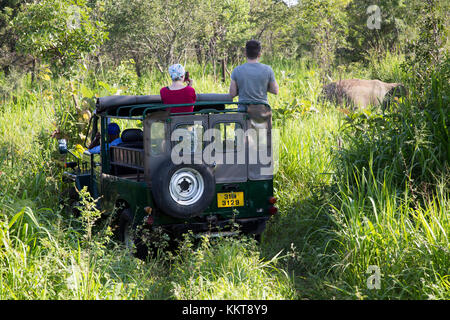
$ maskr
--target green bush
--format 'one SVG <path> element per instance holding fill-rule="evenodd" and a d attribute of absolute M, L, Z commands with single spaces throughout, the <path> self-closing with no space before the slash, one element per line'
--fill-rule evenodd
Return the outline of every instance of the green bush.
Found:
<path fill-rule="evenodd" d="M 252 299 L 256 300 L 275 299 L 291 299 L 295 297 L 295 291 L 289 278 L 283 270 L 277 267 L 279 258 L 278 254 L 269 261 L 263 261 L 253 240 L 247 239 L 239 239 L 227 238 L 215 240 L 203 238 L 201 244 L 198 248 L 194 248 L 190 239 L 186 236 L 172 269 L 173 281 L 173 294 L 176 299 Z"/>
<path fill-rule="evenodd" d="M 392 175 L 392 182 L 401 190 L 407 182 L 417 187 L 435 182 L 436 177 L 448 175 L 449 165 L 449 113 L 450 86 L 445 76 L 450 72 L 447 64 L 440 72 L 433 74 L 429 86 L 425 92 L 416 92 L 411 88 L 410 96 L 382 114 L 368 110 L 349 115 L 342 131 L 345 143 L 338 155 L 340 162 L 339 168 L 341 179 L 353 181 L 353 172 L 360 172 L 367 171 L 371 168 L 380 180 L 387 174 Z"/>

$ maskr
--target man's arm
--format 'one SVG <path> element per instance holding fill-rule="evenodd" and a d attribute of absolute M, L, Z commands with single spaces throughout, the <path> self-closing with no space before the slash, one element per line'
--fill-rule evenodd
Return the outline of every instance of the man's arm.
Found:
<path fill-rule="evenodd" d="M 268 88 L 268 92 L 269 92 L 276 95 L 279 93 L 279 87 L 276 81 L 272 81 L 274 82 L 270 82 Z"/>
<path fill-rule="evenodd" d="M 88 149 L 91 149 L 99 145 L 100 143 L 100 132 L 97 132 L 94 138 L 91 142 L 89 146 L 88 145 Z"/>
<path fill-rule="evenodd" d="M 101 146 L 99 144 L 98 146 L 88 149 L 88 151 L 92 154 L 99 154 L 101 150 Z"/>
<path fill-rule="evenodd" d="M 232 99 L 238 95 L 238 91 L 237 84 L 234 80 L 231 80 L 230 85 L 229 91 L 229 95 L 230 95 Z"/>
<path fill-rule="evenodd" d="M 279 87 L 277 81 L 276 83 L 275 75 L 273 69 L 269 66 L 268 65 L 269 71 L 269 82 L 267 90 L 271 93 L 277 95 L 279 92 Z"/>

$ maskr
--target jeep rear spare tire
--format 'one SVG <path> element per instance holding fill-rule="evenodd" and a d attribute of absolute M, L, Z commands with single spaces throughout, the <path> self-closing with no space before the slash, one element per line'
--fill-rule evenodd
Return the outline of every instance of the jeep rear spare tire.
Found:
<path fill-rule="evenodd" d="M 204 165 L 190 164 L 181 164 L 177 165 L 173 164 L 171 160 L 169 160 L 161 166 L 154 175 L 152 181 L 152 191 L 156 204 L 160 210 L 173 217 L 184 219 L 193 217 L 202 213 L 212 202 L 215 192 L 215 178 L 210 168 Z"/>

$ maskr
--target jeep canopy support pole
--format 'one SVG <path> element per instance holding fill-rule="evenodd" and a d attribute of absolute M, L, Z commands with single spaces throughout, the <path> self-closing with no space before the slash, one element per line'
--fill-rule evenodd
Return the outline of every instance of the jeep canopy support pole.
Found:
<path fill-rule="evenodd" d="M 93 140 L 97 132 L 98 121 L 98 117 L 95 113 L 90 119 L 89 122 L 85 138 L 84 143 L 84 147 L 87 148 L 88 148 L 87 144 L 87 140 L 89 136 L 89 134 L 91 130 L 91 126 L 92 126 L 91 143 Z"/>
<path fill-rule="evenodd" d="M 109 152 L 109 150 L 107 142 L 107 134 L 108 118 L 104 117 L 101 117 L 101 157 L 102 169 L 102 173 L 110 173 L 109 157 L 107 156 L 107 152 Z"/>

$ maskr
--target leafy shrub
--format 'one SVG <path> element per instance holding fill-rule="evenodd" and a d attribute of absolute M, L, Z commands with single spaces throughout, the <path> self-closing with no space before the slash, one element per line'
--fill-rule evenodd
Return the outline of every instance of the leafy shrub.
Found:
<path fill-rule="evenodd" d="M 277 255 L 269 261 L 265 261 L 259 257 L 259 253 L 253 240 L 247 239 L 241 239 L 225 238 L 214 240 L 203 238 L 199 248 L 195 248 L 190 239 L 186 237 L 176 258 L 173 267 L 173 292 L 176 299 L 292 299 L 296 295 L 289 278 L 285 272 L 277 267 L 278 260 L 282 258 Z"/>
<path fill-rule="evenodd" d="M 340 166 L 339 168 L 341 177 L 352 180 L 354 176 L 352 172 L 359 172 L 368 171 L 369 166 L 379 178 L 388 172 L 393 177 L 392 182 L 398 187 L 402 189 L 406 182 L 411 182 L 417 185 L 423 183 L 433 183 L 436 176 L 448 174 L 449 152 L 449 99 L 450 87 L 449 82 L 444 79 L 450 71 L 447 65 L 440 73 L 436 73 L 432 76 L 430 85 L 424 93 L 411 91 L 409 98 L 399 103 L 392 109 L 382 114 L 365 111 L 349 115 L 342 129 L 345 143 L 344 148 L 339 151 Z"/>

